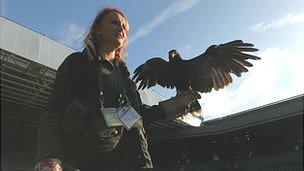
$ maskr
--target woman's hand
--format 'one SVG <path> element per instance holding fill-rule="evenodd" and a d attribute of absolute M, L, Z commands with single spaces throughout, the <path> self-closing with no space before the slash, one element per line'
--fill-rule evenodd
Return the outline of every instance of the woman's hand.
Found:
<path fill-rule="evenodd" d="M 34 167 L 34 171 L 60 171 L 64 170 L 62 168 L 62 162 L 60 160 L 56 159 L 45 159 L 36 164 L 35 169 Z"/>

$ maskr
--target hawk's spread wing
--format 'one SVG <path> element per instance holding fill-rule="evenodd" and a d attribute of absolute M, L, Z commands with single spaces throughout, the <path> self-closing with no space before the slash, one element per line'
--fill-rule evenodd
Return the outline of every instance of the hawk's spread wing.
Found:
<path fill-rule="evenodd" d="M 164 87 L 170 88 L 174 87 L 173 83 L 171 80 L 171 71 L 169 67 L 169 62 L 166 61 L 161 58 L 157 57 L 155 58 L 150 59 L 135 69 L 133 78 L 132 78 L 136 83 L 140 81 L 142 81 L 141 82 L 138 89 L 140 89 L 149 88 L 158 84 Z"/>
<path fill-rule="evenodd" d="M 253 47 L 253 44 L 245 43 L 240 40 L 235 40 L 225 44 L 215 45 L 210 46 L 204 53 L 194 58 L 189 60 L 185 60 L 184 63 L 189 71 L 189 81 L 192 89 L 201 92 L 210 92 L 213 88 L 216 90 L 223 88 L 227 85 L 233 81 L 231 75 L 234 74 L 239 77 L 241 76 L 241 73 L 249 71 L 246 67 L 254 66 L 246 60 L 251 59 L 256 60 L 261 59 L 256 56 L 244 53 L 245 52 L 254 52 L 259 50 Z"/>

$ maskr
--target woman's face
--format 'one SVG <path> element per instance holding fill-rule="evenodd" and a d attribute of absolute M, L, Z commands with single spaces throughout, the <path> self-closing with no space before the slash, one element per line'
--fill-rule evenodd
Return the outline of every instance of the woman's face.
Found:
<path fill-rule="evenodd" d="M 123 44 L 126 39 L 127 34 L 126 25 L 126 21 L 124 17 L 118 13 L 114 11 L 112 12 L 111 12 L 104 17 L 100 25 L 100 30 L 101 30 L 99 34 L 101 36 L 100 38 L 103 44 L 110 44 L 110 45 L 115 47 L 118 48 Z"/>

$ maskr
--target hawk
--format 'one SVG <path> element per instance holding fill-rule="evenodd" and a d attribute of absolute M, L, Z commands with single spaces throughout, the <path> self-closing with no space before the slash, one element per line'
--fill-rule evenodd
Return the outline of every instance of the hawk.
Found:
<path fill-rule="evenodd" d="M 217 90 L 221 89 L 233 82 L 232 75 L 233 74 L 240 77 L 243 72 L 248 72 L 248 67 L 254 66 L 246 60 L 258 60 L 262 58 L 248 53 L 259 51 L 250 43 L 245 43 L 241 40 L 235 40 L 224 44 L 216 45 L 212 45 L 203 53 L 191 59 L 187 60 L 182 59 L 181 55 L 174 49 L 169 51 L 169 62 L 159 57 L 151 58 L 135 69 L 133 79 L 136 83 L 140 82 L 138 89 L 149 88 L 158 84 L 163 87 L 170 88 L 176 88 L 177 92 L 181 92 L 190 90 L 205 93 L 212 91 L 212 89 Z"/>

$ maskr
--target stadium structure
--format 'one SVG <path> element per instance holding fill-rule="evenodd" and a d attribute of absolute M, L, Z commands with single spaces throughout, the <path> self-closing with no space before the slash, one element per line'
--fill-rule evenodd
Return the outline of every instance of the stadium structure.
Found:
<path fill-rule="evenodd" d="M 203 122 L 201 127 L 192 127 L 180 120 L 157 122 L 147 126 L 147 130 L 152 158 L 157 171 L 178 171 L 221 170 L 303 170 L 303 94 L 297 96 L 224 117 Z M 1 59 L 1 171 L 33 170 L 36 159 L 37 136 L 40 117 L 47 103 L 56 73 L 56 69 L 68 54 L 74 52 L 74 50 L 44 35 L 19 24 L 4 17 L 0 17 L 1 35 L 0 39 Z M 163 97 L 151 90 L 140 91 L 143 102 L 149 105 L 157 104 Z"/>

